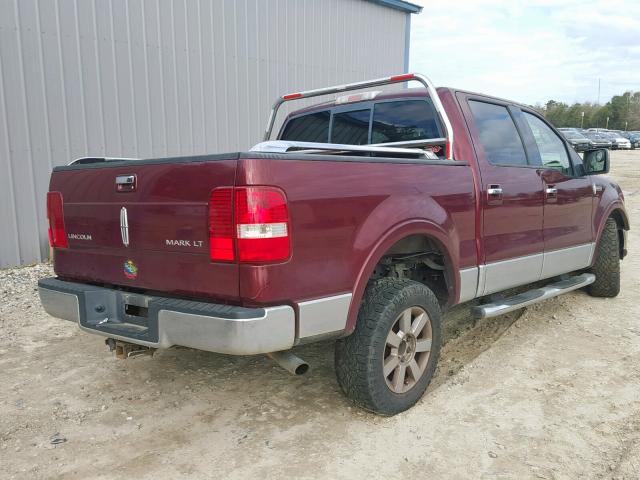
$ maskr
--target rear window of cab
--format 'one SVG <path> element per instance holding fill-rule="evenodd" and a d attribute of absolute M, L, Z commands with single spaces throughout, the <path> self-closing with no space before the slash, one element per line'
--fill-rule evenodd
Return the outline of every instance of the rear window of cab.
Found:
<path fill-rule="evenodd" d="M 285 125 L 280 136 L 281 140 L 362 145 L 372 143 L 390 143 L 442 137 L 442 130 L 434 107 L 430 99 L 398 100 L 355 104 L 349 108 L 340 107 L 293 117 Z"/>

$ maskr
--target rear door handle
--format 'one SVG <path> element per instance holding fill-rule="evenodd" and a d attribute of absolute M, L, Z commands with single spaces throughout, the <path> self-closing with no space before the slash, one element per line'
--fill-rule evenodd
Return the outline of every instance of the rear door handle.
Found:
<path fill-rule="evenodd" d="M 495 205 L 502 204 L 503 200 L 503 190 L 501 186 L 497 184 L 490 184 L 487 189 L 487 200 L 489 205 Z"/>

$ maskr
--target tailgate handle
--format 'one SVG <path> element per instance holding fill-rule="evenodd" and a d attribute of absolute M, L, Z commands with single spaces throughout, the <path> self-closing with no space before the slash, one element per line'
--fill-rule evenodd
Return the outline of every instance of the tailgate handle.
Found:
<path fill-rule="evenodd" d="M 116 192 L 130 192 L 136 190 L 136 175 L 121 175 L 116 177 Z"/>

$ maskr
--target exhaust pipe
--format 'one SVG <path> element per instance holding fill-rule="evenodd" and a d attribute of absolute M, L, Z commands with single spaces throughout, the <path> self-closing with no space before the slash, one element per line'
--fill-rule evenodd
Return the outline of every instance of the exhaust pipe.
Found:
<path fill-rule="evenodd" d="M 309 364 L 289 351 L 279 351 L 265 354 L 284 369 L 294 375 L 303 375 L 309 370 Z"/>

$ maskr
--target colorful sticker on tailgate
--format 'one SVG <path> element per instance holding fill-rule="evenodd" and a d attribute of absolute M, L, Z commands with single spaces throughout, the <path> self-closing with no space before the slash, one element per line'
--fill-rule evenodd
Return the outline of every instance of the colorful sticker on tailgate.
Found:
<path fill-rule="evenodd" d="M 132 260 L 128 259 L 124 264 L 124 273 L 126 277 L 130 279 L 134 279 L 137 277 L 138 273 L 138 268 L 136 264 Z"/>

